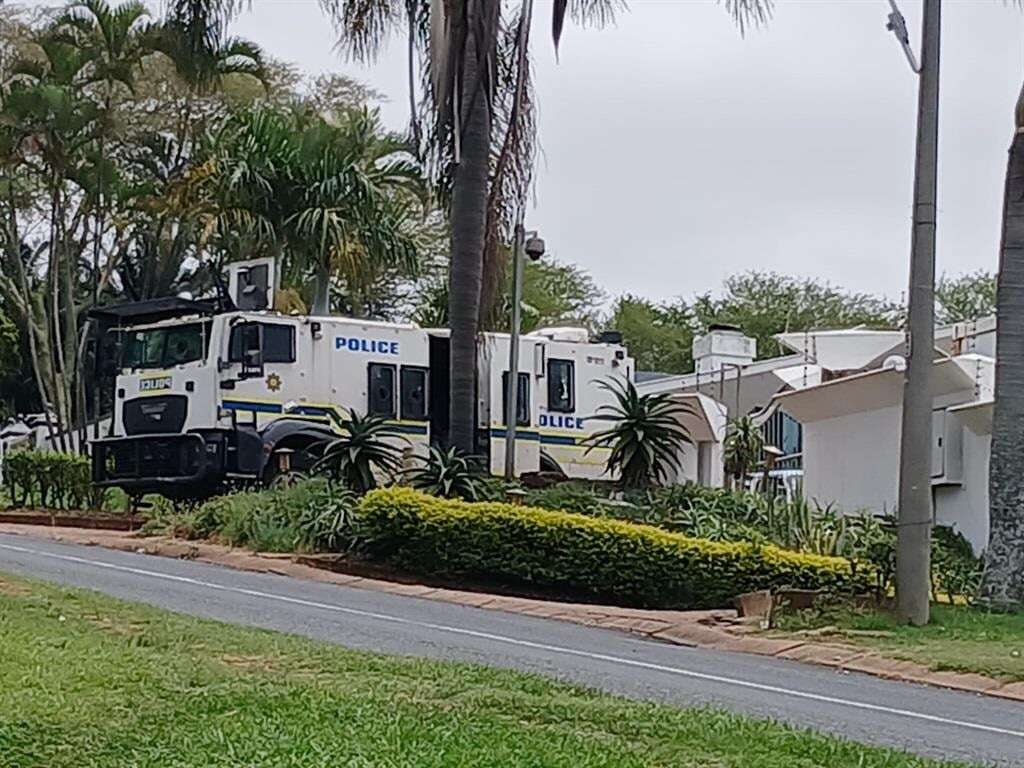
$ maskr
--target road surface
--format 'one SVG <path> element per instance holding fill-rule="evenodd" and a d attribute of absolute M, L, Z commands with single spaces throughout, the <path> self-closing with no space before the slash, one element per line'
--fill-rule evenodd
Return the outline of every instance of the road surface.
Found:
<path fill-rule="evenodd" d="M 239 571 L 206 564 L 67 544 L 21 536 L 0 535 L 0 571 L 95 591 L 181 613 L 308 636 L 352 648 L 396 654 L 458 660 L 537 673 L 631 697 L 682 705 L 710 705 L 841 735 L 857 741 L 900 748 L 929 756 L 1004 766 L 1024 766 L 1024 703 L 892 681 L 772 658 L 688 648 L 639 639 L 620 632 L 273 575 Z"/>

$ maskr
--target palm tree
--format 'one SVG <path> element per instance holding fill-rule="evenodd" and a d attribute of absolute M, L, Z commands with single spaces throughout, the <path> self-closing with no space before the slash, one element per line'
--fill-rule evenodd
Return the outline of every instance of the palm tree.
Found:
<path fill-rule="evenodd" d="M 424 192 L 419 166 L 411 160 L 403 144 L 383 132 L 376 112 L 363 109 L 340 113 L 332 125 L 319 118 L 271 108 L 260 108 L 236 114 L 212 140 L 211 153 L 213 172 L 210 177 L 217 208 L 216 231 L 223 237 L 247 236 L 252 248 L 279 257 L 295 284 L 302 284 L 309 275 L 314 276 L 314 313 L 329 313 L 331 279 L 339 278 L 347 289 L 349 304 L 360 315 L 366 288 L 382 268 L 397 267 L 414 274 L 418 260 L 418 245 L 411 228 L 417 202 Z"/>
<path fill-rule="evenodd" d="M 593 433 L 587 440 L 589 452 L 599 447 L 612 449 L 607 461 L 607 474 L 618 476 L 617 481 L 622 490 L 644 489 L 652 485 L 662 485 L 669 479 L 669 470 L 681 471 L 680 455 L 686 446 L 693 444 L 688 431 L 679 419 L 694 412 L 690 406 L 673 400 L 670 393 L 639 395 L 633 382 L 619 376 L 597 384 L 615 397 L 615 403 L 602 405 L 592 419 L 613 423 L 610 428 Z"/>
<path fill-rule="evenodd" d="M 735 486 L 742 490 L 744 480 L 749 471 L 754 468 L 761 458 L 761 453 L 764 447 L 764 439 L 762 431 L 750 416 L 744 416 L 734 419 L 729 425 L 723 446 L 724 452 L 724 467 L 727 474 L 733 478 Z"/>
<path fill-rule="evenodd" d="M 145 22 L 149 12 L 140 1 L 126 2 L 114 8 L 105 0 L 83 0 L 74 4 L 56 22 L 56 34 L 65 36 L 69 43 L 86 52 L 89 62 L 85 76 L 100 87 L 101 117 L 92 164 L 94 169 L 90 179 L 83 173 L 87 193 L 92 200 L 93 219 L 91 279 L 92 290 L 91 303 L 97 305 L 101 288 L 100 258 L 110 187 L 116 184 L 114 168 L 107 158 L 107 143 L 115 124 L 115 92 L 120 87 L 134 94 L 135 76 L 148 49 L 145 43 Z M 79 368 L 76 391 L 79 401 L 79 421 L 84 423 L 86 415 L 86 378 Z M 89 318 L 79 332 L 76 360 L 82 360 L 93 322 Z M 93 413 L 99 413 L 99 389 L 93 381 Z"/>
<path fill-rule="evenodd" d="M 989 544 L 986 551 L 982 596 L 991 603 L 1021 606 L 1024 601 L 1024 475 L 1021 471 L 1021 457 L 1024 453 L 1024 88 L 1016 105 L 1015 123 L 1016 130 L 1010 147 L 1005 186 L 1000 259 L 997 281 L 997 307 L 995 397 L 989 475 L 989 507 L 990 525 Z"/>

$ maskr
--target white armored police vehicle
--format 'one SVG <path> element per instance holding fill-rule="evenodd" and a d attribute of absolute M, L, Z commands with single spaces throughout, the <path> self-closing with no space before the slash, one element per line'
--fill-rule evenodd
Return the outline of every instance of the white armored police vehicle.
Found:
<path fill-rule="evenodd" d="M 99 357 L 108 374 L 114 375 L 114 412 L 109 436 L 92 442 L 94 483 L 124 488 L 131 496 L 155 492 L 178 498 L 213 493 L 233 482 L 271 483 L 277 476 L 310 468 L 318 444 L 339 434 L 350 411 L 384 417 L 405 436 L 401 446 L 407 454 L 426 455 L 428 444 L 445 444 L 449 406 L 449 331 L 350 318 L 289 315 L 261 308 L 273 305 L 274 263 L 261 259 L 230 266 L 229 303 L 168 298 L 111 307 L 96 313 L 105 334 Z M 555 471 L 570 477 L 595 478 L 604 474 L 607 451 L 598 448 L 588 453 L 584 439 L 601 426 L 589 418 L 613 396 L 596 383 L 611 376 L 633 377 L 633 363 L 613 333 L 592 342 L 582 328 L 540 330 L 520 337 L 516 461 L 517 472 Z M 509 335 L 484 333 L 478 349 L 478 450 L 497 474 L 504 465 L 505 428 L 504 410 L 508 373 Z"/>

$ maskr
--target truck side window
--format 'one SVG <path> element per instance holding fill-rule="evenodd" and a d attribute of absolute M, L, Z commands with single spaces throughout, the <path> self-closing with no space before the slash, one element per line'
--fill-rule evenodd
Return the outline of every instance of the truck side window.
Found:
<path fill-rule="evenodd" d="M 241 323 L 232 327 L 229 345 L 229 362 L 244 362 L 246 352 L 260 350 L 259 323 Z"/>
<path fill-rule="evenodd" d="M 374 363 L 369 363 L 368 368 L 368 415 L 379 416 L 391 419 L 396 416 L 395 401 L 395 387 L 396 369 L 394 365 Z"/>
<path fill-rule="evenodd" d="M 291 363 L 296 361 L 295 346 L 295 328 L 290 325 L 247 322 L 235 325 L 232 329 L 229 345 L 229 362 L 243 362 L 246 352 L 258 350 L 262 352 L 263 363 Z"/>
<path fill-rule="evenodd" d="M 401 418 L 411 420 L 425 420 L 427 416 L 427 368 L 412 366 L 402 366 L 400 374 L 400 402 Z"/>
<path fill-rule="evenodd" d="M 570 360 L 558 359 L 549 359 L 547 367 L 548 410 L 554 412 L 562 412 L 569 413 L 575 411 L 574 372 L 574 362 Z"/>
<path fill-rule="evenodd" d="M 530 374 L 521 372 L 518 375 L 518 385 L 516 419 L 516 426 L 530 426 Z M 502 422 L 505 422 L 505 411 L 508 400 L 508 388 L 509 372 L 505 371 L 503 375 L 502 400 L 501 408 Z"/>
<path fill-rule="evenodd" d="M 262 347 L 263 359 L 265 363 L 291 363 L 296 361 L 295 348 L 295 329 L 292 325 L 270 324 L 263 324 L 263 342 Z"/>

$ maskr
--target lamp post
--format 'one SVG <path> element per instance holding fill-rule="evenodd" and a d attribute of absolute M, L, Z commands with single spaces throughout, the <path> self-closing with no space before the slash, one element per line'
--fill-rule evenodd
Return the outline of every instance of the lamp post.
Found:
<path fill-rule="evenodd" d="M 545 244 L 536 231 L 527 233 L 521 222 L 516 225 L 513 252 L 513 276 L 511 322 L 509 342 L 509 366 L 506 390 L 505 415 L 505 479 L 512 480 L 515 476 L 515 445 L 517 424 L 519 357 L 519 344 L 521 320 L 521 309 L 524 273 L 524 252 L 533 261 L 538 261 L 545 252 Z"/>

